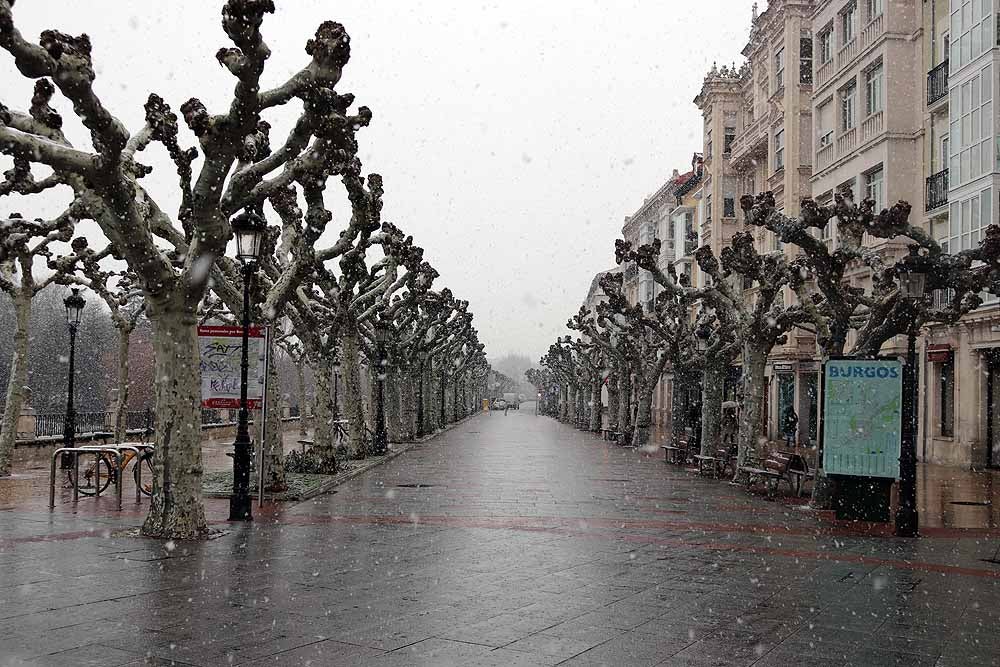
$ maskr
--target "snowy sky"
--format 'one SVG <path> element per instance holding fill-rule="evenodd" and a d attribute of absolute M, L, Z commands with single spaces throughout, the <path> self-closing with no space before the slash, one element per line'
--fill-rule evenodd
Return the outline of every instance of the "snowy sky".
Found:
<path fill-rule="evenodd" d="M 338 88 L 374 110 L 374 121 L 359 135 L 365 169 L 383 174 L 386 187 L 384 218 L 410 232 L 442 276 L 438 283 L 470 301 L 476 324 L 492 358 L 516 351 L 537 360 L 579 306 L 594 274 L 613 265 L 613 243 L 625 218 L 676 169 L 687 170 L 692 152 L 700 149 L 700 115 L 692 101 L 711 62 L 737 62 L 749 28 L 752 0 L 651 1 L 509 0 L 502 2 L 396 2 L 365 0 L 277 0 L 278 12 L 265 20 L 263 32 L 273 54 L 264 77 L 265 88 L 280 83 L 308 62 L 303 46 L 323 19 L 343 22 L 352 38 L 352 59 Z M 220 26 L 221 0 L 88 0 L 30 0 L 15 5 L 15 23 L 29 40 L 47 28 L 91 35 L 98 75 L 96 88 L 107 106 L 134 132 L 142 125 L 142 106 L 149 92 L 161 94 L 176 111 L 188 97 L 200 97 L 213 112 L 226 108 L 234 79 L 217 64 L 213 54 L 228 43 Z M 0 102 L 25 110 L 32 84 L 18 75 L 8 54 L 0 51 Z M 177 210 L 173 171 L 163 156 L 143 156 L 156 170 L 146 183 L 166 210 Z M 13 203 L 13 209 L 31 217 L 51 215 L 62 209 L 57 198 Z M 275 141 L 285 136 L 297 110 L 266 114 Z M 89 143 L 67 104 L 60 103 L 70 137 L 80 147 Z M 333 229 L 348 211 L 341 203 Z M 338 184 L 329 198 L 345 199 Z"/>

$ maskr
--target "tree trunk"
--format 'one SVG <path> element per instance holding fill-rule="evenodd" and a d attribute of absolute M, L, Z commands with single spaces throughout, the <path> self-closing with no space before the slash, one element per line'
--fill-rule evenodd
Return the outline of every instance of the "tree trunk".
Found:
<path fill-rule="evenodd" d="M 349 450 L 352 458 L 362 458 L 367 455 L 365 443 L 365 418 L 363 405 L 360 369 L 360 349 L 357 331 L 352 325 L 344 326 L 341 341 L 343 379 L 343 391 L 342 396 L 346 410 L 345 415 L 348 421 Z"/>
<path fill-rule="evenodd" d="M 321 460 L 322 468 L 331 471 L 336 471 L 336 450 L 337 444 L 335 440 L 334 419 L 331 390 L 332 378 L 334 372 L 332 356 L 319 359 L 314 367 L 315 394 L 313 422 L 314 426 L 313 437 L 314 444 L 313 448 Z"/>
<path fill-rule="evenodd" d="M 120 443 L 127 441 L 127 421 L 128 399 L 130 381 L 129 372 L 129 354 L 131 329 L 127 327 L 118 327 L 118 376 L 117 380 L 118 388 L 118 402 L 116 406 L 115 425 L 115 442 Z"/>
<path fill-rule="evenodd" d="M 264 489 L 270 492 L 282 492 L 287 490 L 287 485 L 284 467 L 282 422 L 281 418 L 282 412 L 281 400 L 282 394 L 280 378 L 274 353 L 274 344 L 272 340 L 269 356 L 270 366 L 268 370 L 267 393 L 267 401 L 268 411 L 266 421 L 266 430 L 263 448 Z"/>
<path fill-rule="evenodd" d="M 570 384 L 568 391 L 568 410 L 567 415 L 568 423 L 575 425 L 576 423 L 576 418 L 577 402 L 576 398 L 577 392 L 577 388 L 574 384 Z"/>
<path fill-rule="evenodd" d="M 702 428 L 700 448 L 700 454 L 704 456 L 713 456 L 720 443 L 721 416 L 724 388 L 726 365 L 718 360 L 707 360 L 705 366 L 703 388 L 702 411 Z"/>
<path fill-rule="evenodd" d="M 395 443 L 402 442 L 401 391 L 401 374 L 398 369 L 392 368 L 387 372 L 384 389 L 385 393 L 385 409 L 388 440 Z"/>
<path fill-rule="evenodd" d="M 765 371 L 768 352 L 754 349 L 750 345 L 745 345 L 743 352 L 744 375 L 743 380 L 743 392 L 738 439 L 738 452 L 734 475 L 734 479 L 739 478 L 739 469 L 747 464 L 747 458 L 756 448 L 761 422 L 761 413 L 763 406 L 763 394 L 765 390 Z"/>
<path fill-rule="evenodd" d="M 199 539 L 207 536 L 208 530 L 202 498 L 201 397 L 199 351 L 196 330 L 197 318 L 195 312 L 159 304 L 149 310 L 153 328 L 155 395 L 157 421 L 153 478 L 153 493 L 149 512 L 141 531 L 147 536 L 169 539 Z"/>
<path fill-rule="evenodd" d="M 600 433 L 602 426 L 602 411 L 601 390 L 602 384 L 599 378 L 592 381 L 591 396 L 591 409 L 589 429 L 591 432 Z"/>
<path fill-rule="evenodd" d="M 624 371 L 620 377 L 618 426 L 621 433 L 626 434 L 630 433 L 632 429 L 631 408 L 631 398 L 632 388 L 631 377 L 628 371 Z"/>
<path fill-rule="evenodd" d="M 633 438 L 631 444 L 636 447 L 643 447 L 648 444 L 650 431 L 652 423 L 652 404 L 655 387 L 655 383 L 651 385 L 644 382 L 637 389 L 636 401 L 637 407 L 633 433 Z"/>
<path fill-rule="evenodd" d="M 607 409 L 608 421 L 607 428 L 611 430 L 618 430 L 619 410 L 619 381 L 617 373 L 612 373 L 607 384 L 608 394 L 608 411 Z"/>
<path fill-rule="evenodd" d="M 305 373 L 304 368 L 304 360 L 299 360 L 297 363 L 293 358 L 296 368 L 297 391 L 299 412 L 299 435 L 304 438 L 307 435 L 306 422 Z"/>
<path fill-rule="evenodd" d="M 412 442 L 416 436 L 417 402 L 417 395 L 415 377 L 416 371 L 411 367 L 405 367 L 401 374 L 402 385 L 401 390 L 401 439 L 405 442 Z"/>
<path fill-rule="evenodd" d="M 673 379 L 671 402 L 671 441 L 673 445 L 677 445 L 680 437 L 685 433 L 687 414 L 686 398 L 688 394 L 688 388 L 693 380 L 690 373 L 686 370 L 675 368 Z"/>
<path fill-rule="evenodd" d="M 2 426 L 0 426 L 0 476 L 11 475 L 12 460 L 18 421 L 23 405 L 27 375 L 29 336 L 29 329 L 32 306 L 30 291 L 22 290 L 13 299 L 16 323 L 14 335 L 14 346 L 7 386 Z"/>

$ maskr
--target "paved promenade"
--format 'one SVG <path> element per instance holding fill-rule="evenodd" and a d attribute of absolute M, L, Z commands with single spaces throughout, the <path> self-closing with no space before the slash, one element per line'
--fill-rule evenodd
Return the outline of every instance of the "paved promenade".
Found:
<path fill-rule="evenodd" d="M 640 452 L 625 450 L 524 410 L 478 416 L 337 489 L 334 494 L 259 514 L 253 525 L 227 525 L 225 500 L 209 502 L 210 519 L 226 534 L 203 544 L 172 544 L 118 536 L 117 531 L 139 525 L 147 505 L 128 504 L 119 516 L 106 501 L 83 500 L 75 513 L 65 504 L 50 514 L 40 500 L 0 510 L 0 667 L 36 665 L 659 665 L 1000 665 L 1000 563 L 1000 532 L 945 530 L 911 542 L 862 534 L 789 504 L 753 497 L 724 482 L 703 479 Z"/>

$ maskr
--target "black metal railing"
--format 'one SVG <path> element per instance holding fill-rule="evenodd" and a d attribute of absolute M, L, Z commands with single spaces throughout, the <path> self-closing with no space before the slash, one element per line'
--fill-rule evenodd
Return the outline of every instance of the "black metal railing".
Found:
<path fill-rule="evenodd" d="M 949 176 L 947 168 L 932 175 L 926 179 L 926 210 L 931 211 L 947 204 L 948 200 Z"/>
<path fill-rule="evenodd" d="M 949 61 L 945 60 L 928 72 L 927 85 L 927 104 L 930 105 L 947 95 L 948 91 L 948 71 Z"/>

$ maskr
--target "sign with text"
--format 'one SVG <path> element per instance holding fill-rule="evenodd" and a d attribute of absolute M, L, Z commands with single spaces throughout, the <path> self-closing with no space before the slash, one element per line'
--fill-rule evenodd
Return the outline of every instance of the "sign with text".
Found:
<path fill-rule="evenodd" d="M 242 326 L 198 326 L 202 391 L 202 408 L 239 408 L 241 383 Z M 264 328 L 251 325 L 249 329 L 248 352 L 248 409 L 259 409 L 263 393 L 264 377 Z"/>
<path fill-rule="evenodd" d="M 898 478 L 902 420 L 902 363 L 897 360 L 843 360 L 829 360 L 824 367 L 823 464 L 827 474 L 891 478 Z"/>

